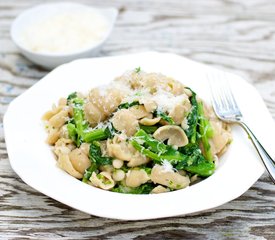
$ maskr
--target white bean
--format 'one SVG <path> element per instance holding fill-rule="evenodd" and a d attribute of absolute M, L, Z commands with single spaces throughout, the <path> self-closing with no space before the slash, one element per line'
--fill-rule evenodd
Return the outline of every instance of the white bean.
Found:
<path fill-rule="evenodd" d="M 123 170 L 119 169 L 117 170 L 115 170 L 112 175 L 113 179 L 116 181 L 122 181 L 125 177 L 125 172 Z"/>
<path fill-rule="evenodd" d="M 123 161 L 118 159 L 114 159 L 112 162 L 113 167 L 117 169 L 119 169 L 123 166 L 124 162 Z"/>

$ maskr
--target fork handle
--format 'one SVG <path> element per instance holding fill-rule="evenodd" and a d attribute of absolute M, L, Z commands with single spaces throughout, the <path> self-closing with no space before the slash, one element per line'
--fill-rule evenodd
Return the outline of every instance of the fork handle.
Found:
<path fill-rule="evenodd" d="M 262 145 L 250 129 L 244 122 L 240 121 L 240 125 L 242 126 L 249 136 L 258 153 L 262 160 L 273 182 L 274 184 L 275 182 L 275 163 L 273 159 L 270 156 Z"/>

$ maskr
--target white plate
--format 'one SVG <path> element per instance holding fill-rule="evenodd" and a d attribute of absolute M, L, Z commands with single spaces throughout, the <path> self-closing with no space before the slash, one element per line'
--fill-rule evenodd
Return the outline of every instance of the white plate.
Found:
<path fill-rule="evenodd" d="M 213 175 L 200 183 L 182 190 L 156 195 L 137 195 L 114 193 L 98 189 L 83 183 L 67 174 L 56 166 L 56 161 L 50 148 L 45 142 L 46 136 L 41 117 L 61 96 L 65 97 L 73 91 L 79 91 L 86 92 L 95 86 L 107 83 L 126 71 L 140 66 L 145 71 L 161 72 L 178 80 L 191 87 L 205 100 L 210 100 L 209 89 L 206 75 L 212 71 L 219 71 L 204 65 L 173 54 L 149 52 L 144 53 L 121 56 L 79 60 L 60 66 L 45 77 L 11 103 L 4 117 L 4 128 L 8 152 L 12 168 L 27 184 L 48 196 L 72 207 L 93 215 L 110 218 L 134 220 L 158 218 L 192 213 L 216 207 L 236 198 L 245 192 L 264 172 L 263 166 L 247 136 L 239 126 L 233 126 L 232 131 L 234 140 L 226 153 L 221 159 L 220 165 Z M 275 132 L 275 125 L 259 94 L 252 86 L 236 75 L 228 74 L 232 88 L 242 111 L 248 123 L 269 150 L 272 149 L 273 135 L 269 132 Z"/>

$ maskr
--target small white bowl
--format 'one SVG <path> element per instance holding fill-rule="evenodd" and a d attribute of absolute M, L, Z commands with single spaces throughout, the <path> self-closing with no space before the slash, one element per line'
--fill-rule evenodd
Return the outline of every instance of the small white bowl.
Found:
<path fill-rule="evenodd" d="M 81 4 L 76 3 L 64 2 L 56 3 L 44 4 L 36 6 L 25 11 L 18 16 L 14 21 L 11 28 L 11 37 L 13 41 L 19 49 L 24 56 L 33 62 L 48 69 L 54 68 L 61 64 L 69 62 L 76 59 L 94 56 L 100 49 L 109 36 L 114 26 L 118 13 L 117 9 L 113 8 L 109 8 L 103 9 L 95 8 Z M 37 52 L 33 51 L 25 46 L 22 42 L 20 34 L 22 34 L 22 31 L 36 22 L 40 20 L 45 19 L 49 17 L 68 12 L 77 10 L 78 11 L 84 11 L 91 10 L 99 14 L 105 18 L 108 24 L 107 30 L 102 40 L 97 43 L 85 48 L 82 48 L 76 51 L 65 53 L 45 53 Z"/>

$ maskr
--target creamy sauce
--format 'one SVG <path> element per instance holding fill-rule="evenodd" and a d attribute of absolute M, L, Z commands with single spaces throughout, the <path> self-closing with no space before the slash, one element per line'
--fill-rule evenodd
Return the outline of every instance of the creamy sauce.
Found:
<path fill-rule="evenodd" d="M 23 30 L 21 36 L 22 44 L 28 49 L 35 52 L 52 53 L 71 53 L 95 45 L 103 40 L 108 30 L 108 23 L 104 16 L 92 11 L 90 12 L 74 12 L 62 13 L 50 17 L 44 20 L 35 23 Z"/>

